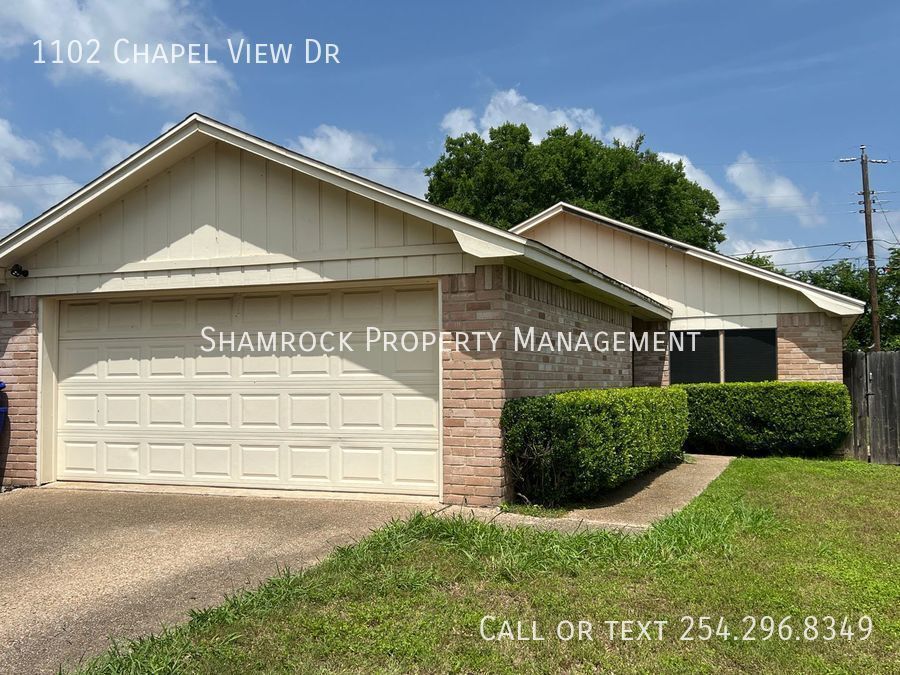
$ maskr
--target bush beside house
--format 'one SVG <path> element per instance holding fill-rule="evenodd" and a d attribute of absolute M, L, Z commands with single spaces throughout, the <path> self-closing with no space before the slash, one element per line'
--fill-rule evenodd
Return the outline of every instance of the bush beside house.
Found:
<path fill-rule="evenodd" d="M 681 461 L 684 451 L 756 456 L 767 455 L 821 456 L 835 451 L 853 428 L 849 393 L 843 384 L 831 382 L 754 382 L 574 391 L 544 396 L 513 399 L 506 403 L 501 418 L 506 459 L 516 495 L 529 502 L 549 506 L 593 498 L 661 464 Z"/>
<path fill-rule="evenodd" d="M 685 449 L 692 452 L 704 452 L 756 456 L 773 455 L 823 456 L 836 450 L 852 429 L 852 413 L 849 392 L 843 384 L 835 382 L 754 382 L 740 383 L 676 385 L 688 394 L 689 431 Z"/>
<path fill-rule="evenodd" d="M 688 432 L 687 394 L 682 388 L 639 388 L 575 391 L 539 397 L 528 397 L 507 401 L 500 419 L 505 439 L 504 448 L 515 492 L 530 502 L 551 506 L 596 496 L 661 464 L 680 461 L 684 457 L 682 448 Z"/>

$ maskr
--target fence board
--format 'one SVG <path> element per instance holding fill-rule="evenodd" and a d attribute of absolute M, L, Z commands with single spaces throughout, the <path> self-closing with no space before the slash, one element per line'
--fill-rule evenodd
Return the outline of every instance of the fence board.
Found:
<path fill-rule="evenodd" d="M 869 401 L 871 426 L 871 447 L 870 454 L 872 462 L 883 464 L 900 464 L 900 352 L 879 352 L 867 354 L 870 376 L 870 392 Z"/>
<path fill-rule="evenodd" d="M 881 464 L 900 464 L 900 352 L 846 352 L 844 356 L 844 381 L 850 392 L 853 404 L 854 430 L 842 448 L 845 456 Z"/>
<path fill-rule="evenodd" d="M 863 461 L 868 461 L 869 445 L 869 425 L 866 376 L 867 378 L 866 354 L 862 352 L 844 352 L 843 357 L 843 364 L 844 382 L 850 393 L 852 405 L 853 429 L 842 448 L 844 456 Z"/>

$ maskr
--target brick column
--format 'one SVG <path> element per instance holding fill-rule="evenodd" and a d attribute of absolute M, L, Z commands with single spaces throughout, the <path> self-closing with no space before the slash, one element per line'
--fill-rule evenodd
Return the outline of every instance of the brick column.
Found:
<path fill-rule="evenodd" d="M 9 406 L 9 416 L 7 424 L 0 434 L 0 481 L 4 485 L 35 485 L 37 481 L 36 465 L 37 455 L 37 376 L 38 366 L 37 297 L 11 297 L 8 292 L 0 292 L 0 378 L 7 386 L 3 393 L 3 404 Z"/>
<path fill-rule="evenodd" d="M 842 332 L 841 319 L 820 313 L 807 313 L 779 314 L 777 326 L 777 363 L 778 379 L 786 381 L 842 381 Z"/>
<path fill-rule="evenodd" d="M 669 360 L 669 352 L 667 348 L 666 351 L 633 351 L 633 386 L 637 387 L 646 386 L 668 386 L 670 382 Z M 668 322 L 648 322 L 634 317 L 632 321 L 633 331 L 637 334 L 647 333 L 647 345 L 653 346 L 653 333 L 661 331 L 668 331 Z"/>
<path fill-rule="evenodd" d="M 451 351 L 442 354 L 443 438 L 443 498 L 445 502 L 475 506 L 494 505 L 512 496 L 504 461 L 502 438 L 499 422 L 503 405 L 508 398 L 544 394 L 575 389 L 629 386 L 632 382 L 632 357 L 629 352 L 611 353 L 590 352 L 552 353 L 515 349 L 513 334 L 515 326 L 551 331 L 627 331 L 631 326 L 631 317 L 626 310 L 615 308 L 510 267 L 490 265 L 476 267 L 476 273 L 446 276 L 441 279 L 443 331 L 470 333 L 474 331 L 503 332 L 496 351 Z"/>
<path fill-rule="evenodd" d="M 506 497 L 507 486 L 499 420 L 505 398 L 500 354 L 488 351 L 478 352 L 449 351 L 442 354 L 443 370 L 442 386 L 443 406 L 443 502 L 479 506 L 496 504 Z M 446 276 L 441 279 L 443 331 L 503 330 L 503 289 L 494 286 L 500 267 L 477 267 L 475 273 Z"/>

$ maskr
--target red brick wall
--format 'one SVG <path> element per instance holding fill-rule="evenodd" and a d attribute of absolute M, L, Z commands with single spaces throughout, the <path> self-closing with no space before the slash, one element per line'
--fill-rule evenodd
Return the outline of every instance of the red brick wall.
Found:
<path fill-rule="evenodd" d="M 6 383 L 4 402 L 9 408 L 9 420 L 0 437 L 0 481 L 4 485 L 36 485 L 37 431 L 37 352 L 38 348 L 37 325 L 37 299 L 33 297 L 10 297 L 9 292 L 0 292 L 0 380 Z"/>
<path fill-rule="evenodd" d="M 566 354 L 533 352 L 514 349 L 513 333 L 515 326 L 535 327 L 537 331 L 628 331 L 632 320 L 628 313 L 508 267 L 498 265 L 477 267 L 474 274 L 454 275 L 441 278 L 443 329 L 449 331 L 501 330 L 505 337 L 494 352 L 488 348 L 480 352 L 444 352 L 443 357 L 443 438 L 444 502 L 478 506 L 496 504 L 508 496 L 509 487 L 504 469 L 499 420 L 503 404 L 508 398 L 590 387 L 630 386 L 632 379 L 630 353 L 575 352 Z"/>
<path fill-rule="evenodd" d="M 633 386 L 637 387 L 644 386 L 668 386 L 670 382 L 669 375 L 669 351 L 653 351 L 649 349 L 645 351 L 633 351 Z M 647 345 L 654 345 L 654 333 L 668 330 L 668 322 L 648 322 L 635 318 L 633 322 L 633 331 L 638 335 L 647 333 Z"/>
<path fill-rule="evenodd" d="M 507 335 L 512 335 L 516 325 L 526 330 L 533 326 L 537 333 L 548 331 L 555 335 L 556 331 L 593 334 L 602 331 L 608 333 L 611 346 L 614 331 L 627 332 L 631 330 L 631 316 L 624 310 L 616 308 L 506 266 L 502 270 L 505 289 L 505 330 Z M 610 351 L 604 353 L 592 351 L 550 352 L 545 353 L 514 349 L 511 343 L 504 353 L 503 364 L 505 379 L 505 394 L 510 398 L 586 388 L 602 388 L 632 386 L 632 357 L 630 352 Z"/>
<path fill-rule="evenodd" d="M 841 320 L 821 313 L 778 314 L 777 333 L 777 367 L 779 380 L 842 381 L 842 333 Z"/>

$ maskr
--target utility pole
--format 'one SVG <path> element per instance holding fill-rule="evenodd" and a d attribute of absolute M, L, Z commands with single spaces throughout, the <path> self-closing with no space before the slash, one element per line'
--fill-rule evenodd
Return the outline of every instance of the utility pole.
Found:
<path fill-rule="evenodd" d="M 868 277 L 873 344 L 873 351 L 881 351 L 880 322 L 878 304 L 877 281 L 877 270 L 874 246 L 872 218 L 872 192 L 869 186 L 868 163 L 887 164 L 889 160 L 876 160 L 868 157 L 865 145 L 860 145 L 860 157 L 846 158 L 841 158 L 839 162 L 860 162 L 862 178 L 862 192 L 858 193 L 864 198 L 859 202 L 864 208 L 859 211 L 864 214 L 867 246 Z"/>

